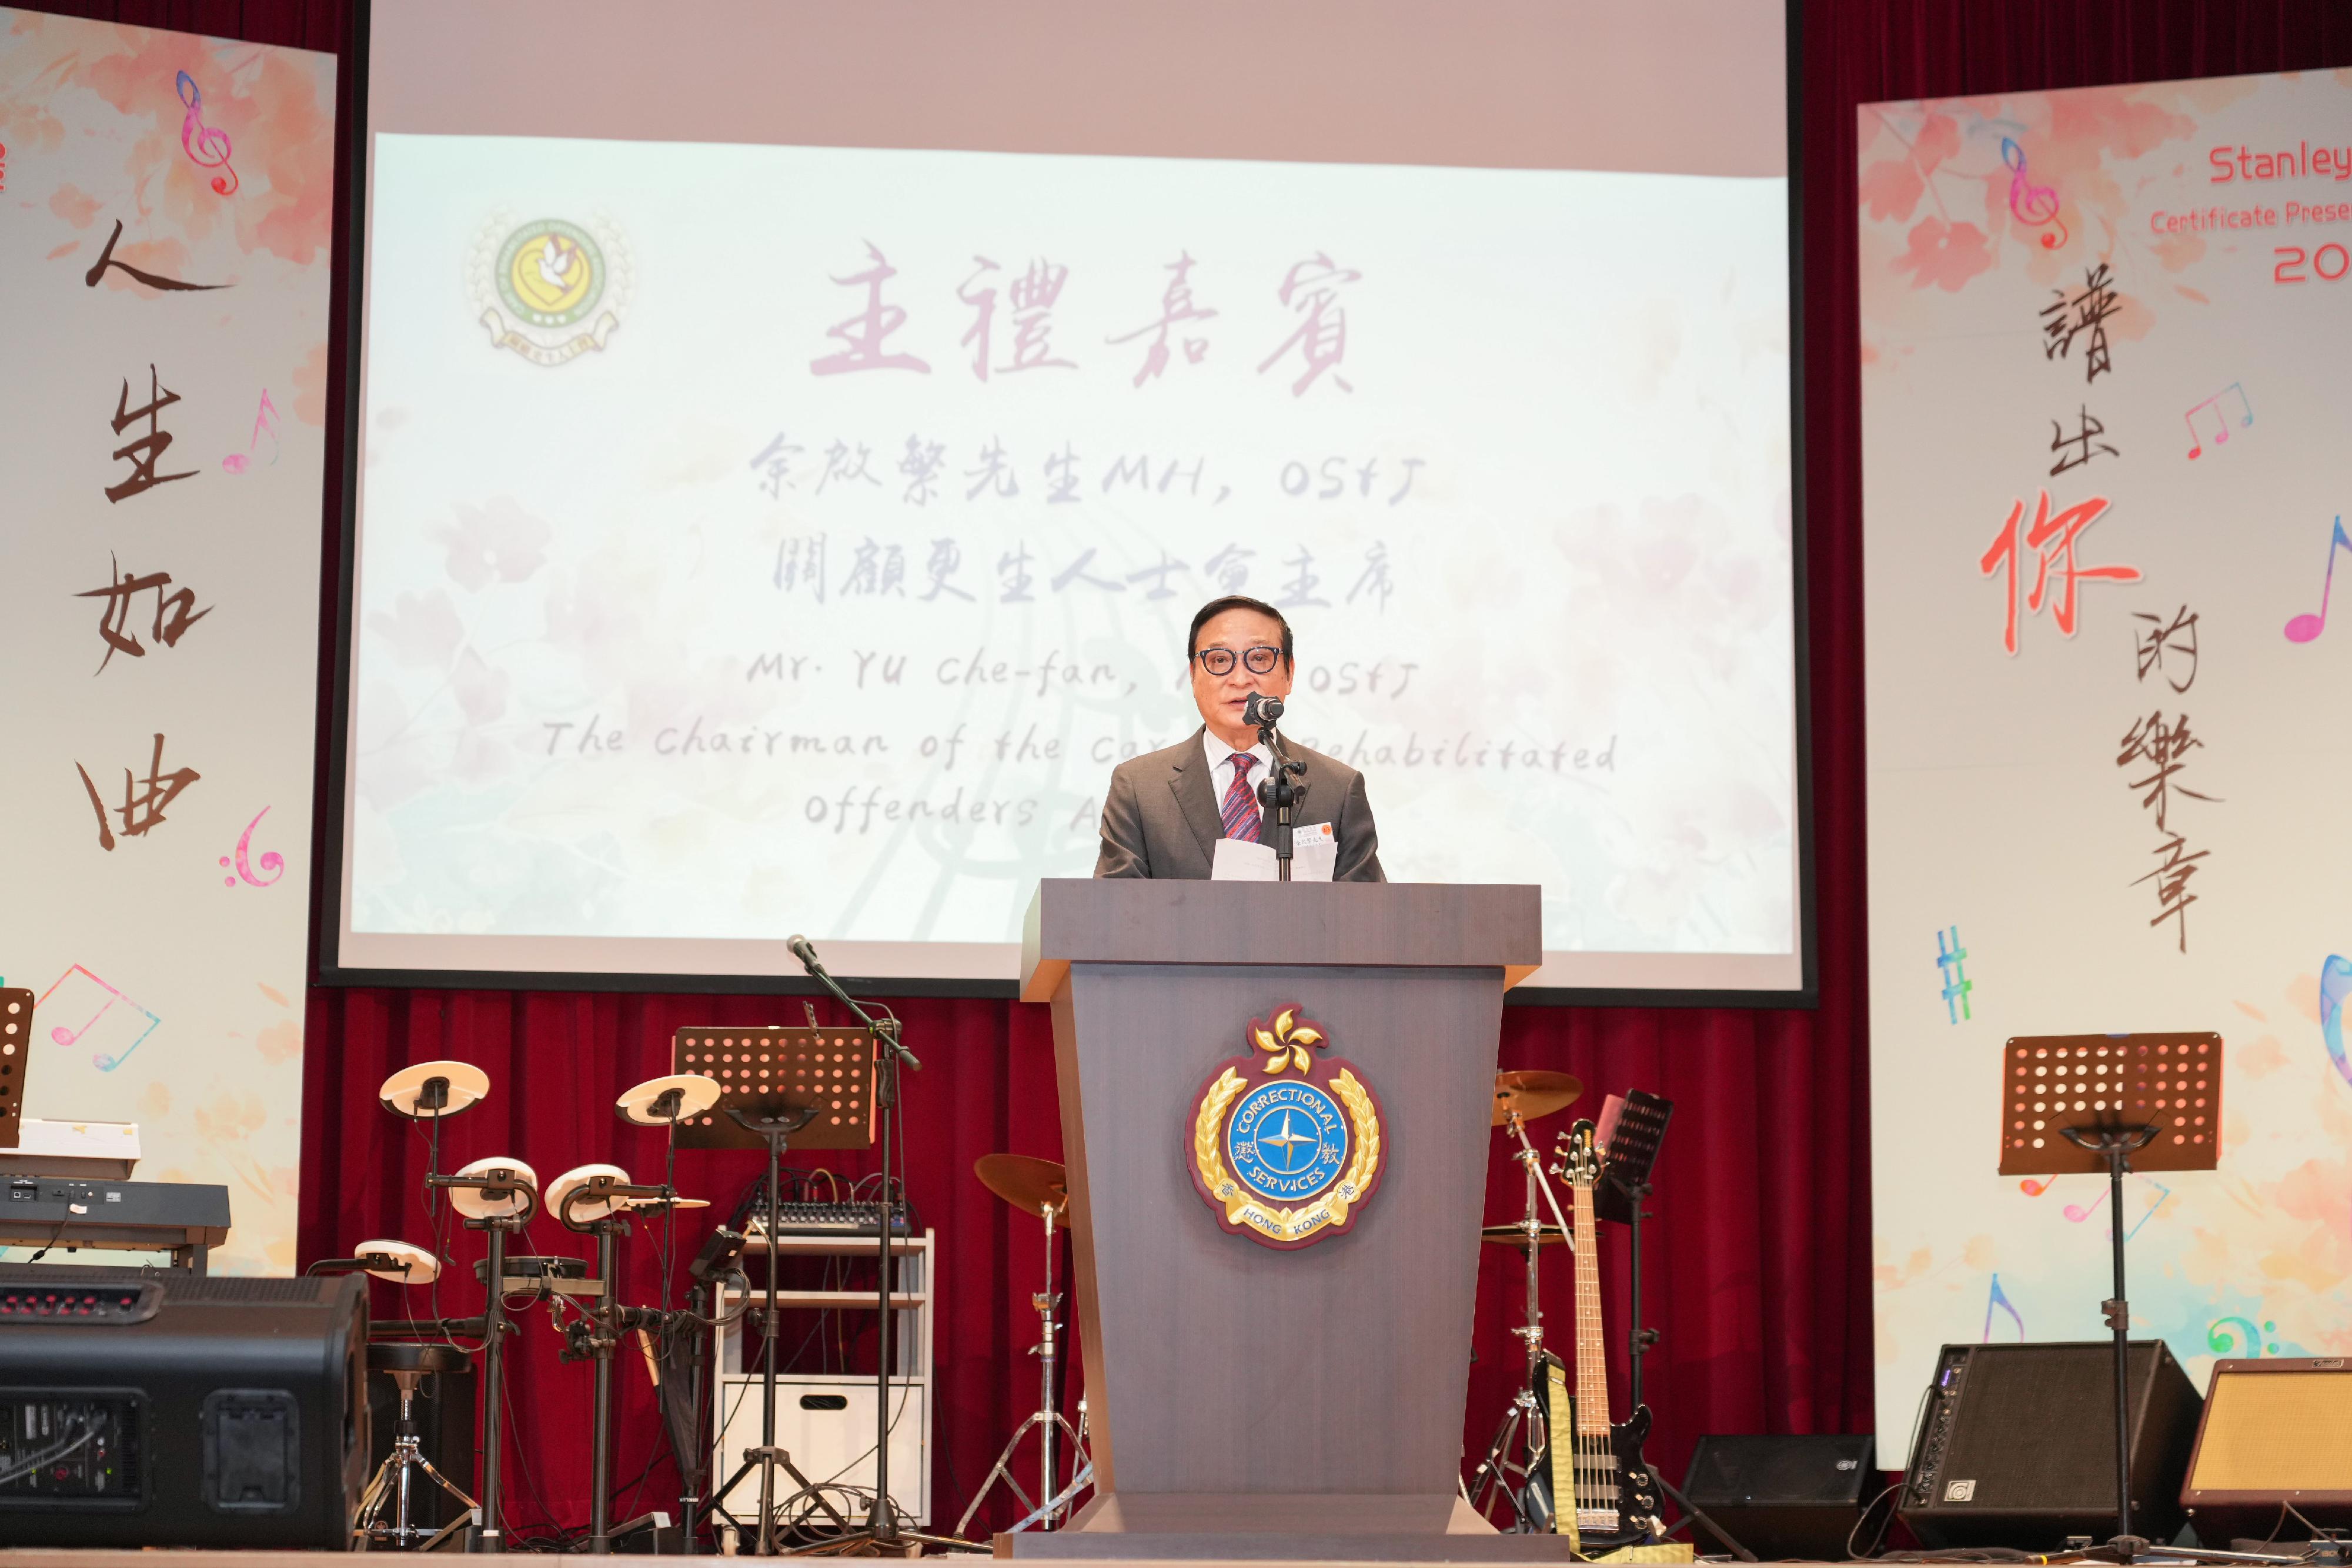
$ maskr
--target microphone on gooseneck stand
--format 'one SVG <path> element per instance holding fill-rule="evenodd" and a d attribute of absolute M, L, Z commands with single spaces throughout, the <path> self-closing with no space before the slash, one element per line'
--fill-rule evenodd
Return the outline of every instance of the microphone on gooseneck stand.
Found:
<path fill-rule="evenodd" d="M 887 1026 L 878 1022 L 845 992 L 821 962 L 812 944 L 803 936 L 796 934 L 787 938 L 787 946 L 812 977 L 817 980 L 884 1044 L 885 1048 L 913 1071 L 921 1071 L 921 1062 L 899 1041 L 895 1016 Z"/>

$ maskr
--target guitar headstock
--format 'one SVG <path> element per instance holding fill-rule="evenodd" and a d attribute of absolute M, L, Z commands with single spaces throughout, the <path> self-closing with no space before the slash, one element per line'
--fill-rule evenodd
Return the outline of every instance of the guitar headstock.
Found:
<path fill-rule="evenodd" d="M 1559 1162 L 1555 1170 L 1572 1187 L 1591 1187 L 1597 1180 L 1600 1167 L 1595 1124 L 1590 1119 L 1580 1119 L 1558 1136 L 1554 1151 Z"/>

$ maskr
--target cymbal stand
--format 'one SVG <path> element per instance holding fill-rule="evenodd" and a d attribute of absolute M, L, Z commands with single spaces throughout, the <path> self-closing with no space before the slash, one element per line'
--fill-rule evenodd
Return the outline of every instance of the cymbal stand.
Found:
<path fill-rule="evenodd" d="M 537 1187 L 510 1174 L 505 1177 L 427 1175 L 428 1187 L 469 1189 L 493 1201 L 519 1194 L 522 1200 L 515 1214 L 465 1219 L 466 1228 L 486 1231 L 488 1255 L 484 1323 L 482 1474 L 480 1504 L 481 1523 L 470 1548 L 478 1552 L 499 1553 L 505 1550 L 501 1506 L 503 1335 L 510 1330 L 504 1306 L 504 1273 L 507 1238 L 526 1224 L 540 1206 Z"/>
<path fill-rule="evenodd" d="M 1538 1271 L 1542 1229 L 1538 1194 L 1546 1200 L 1564 1242 L 1573 1235 L 1549 1184 L 1544 1181 L 1541 1161 L 1527 1136 L 1519 1111 L 1512 1109 L 1504 1124 L 1520 1148 L 1512 1157 L 1523 1166 L 1527 1191 L 1522 1222 L 1526 1266 L 1525 1322 L 1510 1330 L 1527 1347 L 1527 1369 L 1482 1458 L 1471 1475 L 1471 1505 L 1484 1515 L 1498 1490 L 1512 1509 L 1514 1528 L 1523 1531 L 1542 1528 L 1531 1516 L 1523 1495 L 1528 1482 L 1548 1453 L 1549 1434 L 1533 1392 L 1547 1364 Z"/>
<path fill-rule="evenodd" d="M 1055 1528 L 1080 1485 L 1080 1478 L 1091 1479 L 1091 1464 L 1079 1434 L 1059 1409 L 1056 1396 L 1057 1313 L 1064 1296 L 1055 1290 L 1058 1205 L 1043 1206 L 1045 1265 L 1045 1288 L 1031 1296 L 1041 1321 L 1041 1342 L 1028 1353 L 1040 1359 L 1041 1394 L 1039 1408 L 1026 1416 L 1012 1436 L 958 1522 L 953 1534 L 961 1538 L 998 1480 L 1002 1479 L 1028 1513 L 1012 1528 L 1016 1532 L 1034 1522 L 1048 1530 Z M 1040 1490 L 1034 1502 L 1015 1478 L 1011 1466 L 1021 1442 L 1033 1427 L 1039 1428 L 1041 1447 Z M 1067 1488 L 1059 1486 L 1056 1437 L 1066 1434 L 1077 1469 Z"/>

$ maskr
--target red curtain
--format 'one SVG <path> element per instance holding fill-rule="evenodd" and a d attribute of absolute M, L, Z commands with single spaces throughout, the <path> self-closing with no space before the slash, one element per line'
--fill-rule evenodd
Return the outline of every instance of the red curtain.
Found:
<path fill-rule="evenodd" d="M 1820 980 L 1818 1010 L 1513 1009 L 1505 1017 L 1503 1063 L 1570 1071 L 1600 1092 L 1640 1085 L 1676 1101 L 1646 1234 L 1648 1319 L 1662 1333 L 1646 1375 L 1659 1427 L 1650 1456 L 1675 1477 L 1699 1433 L 1866 1430 L 1872 1423 L 1864 938 L 1859 372 L 1854 319 L 1854 106 L 1865 101 L 2352 65 L 2352 10 L 2332 0 L 1801 0 L 1804 545 Z M 659 1140 L 615 1123 L 609 1103 L 619 1088 L 667 1069 L 668 1033 L 680 1023 L 788 1021 L 798 1007 L 759 998 L 313 989 L 309 997 L 301 1246 L 304 1258 L 335 1254 L 364 1236 L 418 1236 L 422 1145 L 373 1102 L 373 1088 L 396 1065 L 446 1055 L 479 1063 L 497 1085 L 489 1103 L 448 1124 L 447 1163 L 491 1153 L 525 1158 L 545 1177 L 593 1158 L 655 1175 Z M 1059 1153 L 1049 1029 L 1043 1009 L 997 1001 L 942 1000 L 899 1005 L 926 1071 L 907 1080 L 908 1186 L 942 1251 L 934 1521 L 949 1523 L 1034 1396 L 1032 1291 L 1040 1268 L 1033 1223 L 987 1196 L 970 1174 L 974 1157 L 996 1150 Z M 509 1520 L 520 1529 L 576 1524 L 586 1516 L 586 1370 L 555 1362 L 556 1337 L 540 1318 L 527 1323 L 513 1366 Z M 312 48 L 341 48 L 349 30 L 342 0 L 33 0 L 33 7 Z M 1490 1248 L 1485 1257 L 1465 1448 L 1483 1448 L 1518 1363 L 1515 1260 Z M 628 1482 L 654 1459 L 644 1506 L 673 1492 L 638 1363 L 625 1362 L 618 1476 Z M 678 1167 L 686 1188 L 725 1201 L 755 1174 L 755 1155 L 688 1155 Z M 1621 1236 L 1602 1238 L 1613 1376 L 1622 1387 L 1626 1271 Z M 1490 1176 L 1490 1217 L 1517 1210 L 1516 1173 L 1498 1141 Z M 627 1259 L 628 1300 L 651 1300 L 653 1260 L 642 1235 Z M 330 572 L 320 601 L 332 624 L 339 501 L 325 504 Z M 332 645 L 320 650 L 321 779 L 333 674 Z M 541 1221 L 532 1247 L 585 1252 L 579 1240 Z M 453 1313 L 475 1302 L 468 1281 L 442 1294 Z M 1898 1463 L 1905 1433 L 1885 1433 L 1881 1463 Z M 1567 1301 L 1565 1264 L 1548 1281 L 1555 1304 Z M 846 1173 L 872 1168 L 863 1157 L 823 1162 Z"/>

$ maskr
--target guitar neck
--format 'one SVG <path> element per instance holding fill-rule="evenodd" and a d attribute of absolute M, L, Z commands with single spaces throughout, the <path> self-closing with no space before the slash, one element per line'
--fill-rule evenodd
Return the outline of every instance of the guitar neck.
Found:
<path fill-rule="evenodd" d="M 1589 1183 L 1578 1183 L 1572 1186 L 1576 1302 L 1576 1429 L 1580 1435 L 1606 1437 L 1610 1430 L 1610 1412 L 1592 1189 Z"/>

